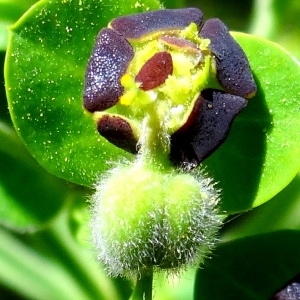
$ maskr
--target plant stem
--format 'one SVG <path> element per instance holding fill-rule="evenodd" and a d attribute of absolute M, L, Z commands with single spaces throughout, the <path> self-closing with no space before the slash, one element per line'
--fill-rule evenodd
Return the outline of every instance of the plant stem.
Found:
<path fill-rule="evenodd" d="M 153 268 L 149 268 L 145 270 L 138 276 L 135 288 L 132 295 L 131 300 L 152 300 L 152 293 L 153 273 Z"/>
<path fill-rule="evenodd" d="M 158 115 L 157 108 L 153 102 L 147 107 L 148 113 L 145 117 L 143 121 L 141 133 L 141 138 L 139 142 L 140 146 L 140 159 L 148 164 L 150 163 L 153 165 L 160 166 L 160 168 L 164 168 L 168 169 L 170 167 L 169 158 L 170 145 L 169 136 L 166 131 L 163 124 Z"/>
<path fill-rule="evenodd" d="M 249 31 L 251 34 L 255 34 L 269 39 L 271 38 L 275 28 L 276 28 L 276 24 L 273 0 L 265 0 L 263 1 L 259 0 L 255 0 L 254 3 L 254 7 L 253 12 L 252 21 L 250 25 Z"/>

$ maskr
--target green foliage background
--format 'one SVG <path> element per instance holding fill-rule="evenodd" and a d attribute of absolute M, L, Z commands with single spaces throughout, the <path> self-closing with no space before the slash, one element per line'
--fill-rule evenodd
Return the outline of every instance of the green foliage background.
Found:
<path fill-rule="evenodd" d="M 95 254 L 91 250 L 88 225 L 89 212 L 86 200 L 92 190 L 60 179 L 44 170 L 29 153 L 13 127 L 8 111 L 5 88 L 3 83 L 0 93 L 0 269 L 0 299 L 128 299 L 131 291 L 131 282 L 107 277 L 101 267 L 95 261 Z M 300 261 L 297 254 L 300 244 L 300 178 L 298 174 L 288 186 L 267 203 L 226 223 L 221 233 L 220 244 L 216 249 L 213 256 L 201 270 L 190 270 L 178 281 L 174 277 L 169 283 L 161 275 L 157 276 L 156 299 L 231 299 L 233 292 L 237 293 L 237 299 L 265 299 L 287 281 L 300 272 Z M 205 18 L 220 17 L 231 30 L 252 33 L 279 43 L 299 59 L 300 55 L 299 41 L 300 33 L 300 4 L 298 0 L 232 1 L 164 1 L 165 6 L 171 8 L 189 6 L 199 7 L 204 13 Z M 7 27 L 13 25 L 18 19 L 35 1 L 7 0 L 0 0 L 0 37 L 1 61 L 3 70 L 8 40 Z M 287 96 L 298 100 L 292 110 L 299 112 L 300 100 L 299 88 L 287 86 Z M 219 163 L 218 156 L 222 156 L 222 151 L 206 163 L 207 167 L 214 171 L 214 165 Z M 127 1 L 120 1 L 118 8 L 128 14 L 131 10 Z M 299 126 L 294 126 L 293 143 L 300 143 Z M 294 65 L 289 80 L 297 81 L 299 71 Z M 282 188 L 292 179 L 282 175 Z M 236 188 L 237 198 L 244 199 L 243 190 Z M 270 59 L 274 62 L 282 55 L 278 52 Z M 232 211 L 246 210 L 242 207 L 233 207 Z M 249 119 L 255 111 L 254 106 L 248 114 Z M 229 191 L 228 198 L 232 199 L 236 195 Z M 109 13 L 103 21 L 105 25 L 110 18 Z M 55 50 L 55 37 L 51 37 L 52 45 Z M 107 6 L 102 5 L 109 11 L 110 1 L 106 1 Z M 276 86 L 276 79 L 282 74 L 274 74 L 274 81 Z M 277 170 L 277 176 L 281 176 L 281 170 Z M 158 5 L 149 0 L 150 5 Z M 243 37 L 236 36 L 243 42 Z M 291 113 L 290 118 L 296 122 Z M 234 134 L 231 140 L 236 141 Z M 295 163 L 294 168 L 300 168 Z M 257 205 L 265 201 L 258 201 Z"/>

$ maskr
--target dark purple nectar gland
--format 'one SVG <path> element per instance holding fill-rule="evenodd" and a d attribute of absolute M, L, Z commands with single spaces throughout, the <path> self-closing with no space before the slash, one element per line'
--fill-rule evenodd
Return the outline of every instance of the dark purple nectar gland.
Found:
<path fill-rule="evenodd" d="M 229 33 L 227 27 L 218 19 L 209 19 L 204 24 L 200 32 L 200 36 L 203 38 L 208 38 L 210 41 L 209 49 L 214 53 L 217 71 L 217 78 L 226 91 L 235 95 L 246 98 L 251 98 L 256 94 L 257 87 L 252 74 L 248 60 L 242 49 L 232 37 Z"/>
<path fill-rule="evenodd" d="M 122 34 L 126 39 L 131 40 L 139 40 L 146 36 L 153 36 L 156 32 L 158 37 L 163 32 L 175 32 L 183 29 L 187 27 L 192 23 L 194 23 L 200 28 L 202 24 L 203 20 L 203 14 L 199 9 L 195 8 L 184 8 L 182 9 L 165 9 L 153 11 L 146 12 L 142 13 L 119 17 L 115 19 L 110 22 L 109 27 Z"/>
<path fill-rule="evenodd" d="M 203 91 L 195 104 L 194 108 L 185 124 L 171 136 L 171 147 L 170 158 L 173 163 L 178 164 L 185 169 L 193 168 L 215 151 L 226 138 L 228 134 L 231 124 L 238 113 L 247 105 L 247 101 L 244 98 L 219 91 L 209 89 Z"/>
<path fill-rule="evenodd" d="M 104 28 L 100 32 L 97 37 L 95 45 L 86 70 L 85 80 L 84 97 L 83 95 L 84 107 L 90 112 L 103 111 L 117 104 L 119 98 L 123 93 L 123 88 L 120 82 L 120 77 L 125 73 L 128 66 L 134 55 L 133 48 L 123 36 L 117 32 L 108 28 Z"/>
<path fill-rule="evenodd" d="M 161 10 L 126 16 L 115 19 L 109 25 L 112 29 L 104 28 L 99 34 L 87 68 L 84 96 L 84 107 L 92 113 L 108 109 L 107 116 L 111 113 L 119 118 L 117 122 L 109 120 L 109 126 L 96 117 L 103 114 L 95 114 L 99 133 L 115 145 L 131 153 L 141 141 L 147 140 L 146 145 L 162 143 L 167 146 L 168 156 L 173 163 L 180 166 L 189 165 L 189 168 L 196 166 L 218 148 L 228 135 L 231 124 L 235 117 L 247 104 L 246 98 L 252 97 L 256 91 L 256 87 L 247 58 L 242 50 L 229 33 L 225 25 L 219 19 L 211 19 L 202 24 L 202 12 L 195 8 L 188 8 L 176 10 Z M 145 119 L 149 120 L 147 124 L 152 134 L 145 138 Z"/>
<path fill-rule="evenodd" d="M 137 151 L 137 139 L 131 126 L 130 123 L 123 118 L 117 116 L 106 114 L 102 114 L 98 119 L 97 126 L 98 132 L 110 142 L 127 151 L 136 155 Z"/>

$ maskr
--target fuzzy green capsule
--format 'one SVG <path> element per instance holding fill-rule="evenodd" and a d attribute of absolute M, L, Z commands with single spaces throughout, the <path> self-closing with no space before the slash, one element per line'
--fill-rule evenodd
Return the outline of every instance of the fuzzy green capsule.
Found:
<path fill-rule="evenodd" d="M 175 170 L 167 172 L 139 161 L 132 165 L 124 165 L 110 171 L 97 185 L 97 190 L 93 198 L 93 219 L 92 223 L 93 237 L 98 253 L 98 258 L 105 266 L 109 274 L 113 276 L 126 276 L 131 277 L 142 273 L 149 268 L 160 269 L 176 272 L 181 268 L 191 264 L 201 263 L 213 247 L 216 240 L 216 233 L 221 223 L 217 215 L 217 206 L 219 199 L 219 194 L 215 189 L 210 179 L 204 179 L 201 174 L 183 173 Z"/>

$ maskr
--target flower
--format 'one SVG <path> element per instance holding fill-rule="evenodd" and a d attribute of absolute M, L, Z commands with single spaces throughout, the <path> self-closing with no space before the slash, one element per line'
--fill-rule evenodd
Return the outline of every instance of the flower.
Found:
<path fill-rule="evenodd" d="M 233 119 L 247 104 L 247 99 L 255 94 L 256 86 L 245 54 L 229 33 L 225 25 L 219 19 L 210 19 L 203 24 L 201 11 L 195 8 L 161 10 L 120 17 L 112 20 L 108 26 L 100 31 L 87 67 L 84 94 L 84 108 L 93 114 L 99 133 L 110 142 L 127 151 L 138 154 L 135 161 L 125 164 L 121 162 L 109 172 L 101 176 L 96 186 L 96 192 L 92 198 L 92 235 L 99 261 L 103 263 L 108 273 L 113 276 L 138 276 L 152 269 L 176 272 L 188 265 L 202 262 L 215 245 L 217 231 L 221 224 L 218 208 L 221 193 L 214 185 L 213 181 L 197 170 L 186 172 L 196 167 L 222 143 L 228 134 Z"/>
<path fill-rule="evenodd" d="M 190 169 L 196 166 L 218 148 L 227 136 L 233 119 L 247 104 L 247 99 L 255 95 L 257 88 L 246 55 L 230 34 L 226 26 L 218 19 L 210 19 L 203 23 L 203 14 L 198 8 L 186 8 L 182 9 L 165 9 L 120 17 L 112 20 L 107 28 L 103 28 L 98 35 L 87 67 L 84 91 L 84 108 L 94 114 L 99 133 L 114 145 L 132 153 L 142 152 L 141 141 L 143 137 L 143 121 L 147 116 L 153 121 L 147 124 L 157 133 L 151 142 L 155 143 L 159 152 L 162 148 L 174 164 Z"/>

